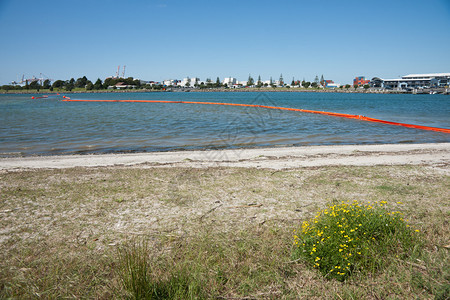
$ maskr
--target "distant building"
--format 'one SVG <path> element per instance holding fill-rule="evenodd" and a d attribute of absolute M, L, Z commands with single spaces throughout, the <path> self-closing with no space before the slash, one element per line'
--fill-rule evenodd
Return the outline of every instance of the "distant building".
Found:
<path fill-rule="evenodd" d="M 450 73 L 432 73 L 430 74 L 412 74 L 403 76 L 398 79 L 384 79 L 377 77 L 372 78 L 371 85 L 374 87 L 382 87 L 388 89 L 411 89 L 422 88 L 443 87 L 447 87 L 450 83 Z"/>
<path fill-rule="evenodd" d="M 230 78 L 225 78 L 223 81 L 224 86 L 225 84 L 229 87 L 230 87 L 237 84 L 237 80 L 236 78 L 228 77 Z"/>
<path fill-rule="evenodd" d="M 366 80 L 364 76 L 358 76 L 360 77 L 356 77 L 353 81 L 353 85 L 359 85 L 357 86 L 365 85 L 370 83 L 370 80 Z"/>
<path fill-rule="evenodd" d="M 163 83 L 164 86 L 176 86 L 180 80 L 172 79 L 167 79 L 169 80 L 164 80 Z"/>
<path fill-rule="evenodd" d="M 177 86 L 186 87 L 194 87 L 196 81 L 196 77 L 190 78 L 191 77 L 187 77 L 180 81 L 177 81 Z"/>
<path fill-rule="evenodd" d="M 335 81 L 329 80 L 324 80 L 323 83 L 323 87 L 326 88 L 334 89 L 335 88 L 339 88 L 340 85 L 339 85 L 335 83 L 333 82 Z"/>
<path fill-rule="evenodd" d="M 127 85 L 123 82 L 120 82 L 116 83 L 116 84 L 112 86 L 108 86 L 108 89 L 132 89 L 136 87 L 135 85 Z"/>
<path fill-rule="evenodd" d="M 160 82 L 150 81 L 149 80 L 148 84 L 153 87 L 154 86 L 158 86 L 162 84 Z"/>

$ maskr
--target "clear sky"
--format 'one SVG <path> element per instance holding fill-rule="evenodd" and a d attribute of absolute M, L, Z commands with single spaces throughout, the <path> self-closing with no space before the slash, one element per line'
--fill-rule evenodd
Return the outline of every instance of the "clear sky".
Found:
<path fill-rule="evenodd" d="M 52 79 L 64 80 L 86 76 L 92 81 L 114 75 L 118 66 L 126 65 L 126 76 L 148 80 L 181 79 L 187 76 L 214 79 L 232 76 L 246 81 L 250 73 L 255 80 L 260 74 L 263 80 L 278 79 L 281 73 L 287 83 L 294 79 L 313 80 L 316 75 L 342 83 L 351 83 L 354 76 L 393 78 L 412 73 L 450 72 L 450 0 L 397 0 L 355 1 L 351 0 L 241 1 L 230 0 L 226 1 L 136 0 L 125 1 L 105 0 L 0 0 L 0 84 L 7 84 L 22 77 L 29 78 L 43 74 Z"/>

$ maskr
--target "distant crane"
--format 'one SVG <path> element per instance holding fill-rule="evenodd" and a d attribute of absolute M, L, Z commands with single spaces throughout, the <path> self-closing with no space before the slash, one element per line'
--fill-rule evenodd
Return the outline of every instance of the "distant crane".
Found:
<path fill-rule="evenodd" d="M 120 74 L 120 66 L 121 68 L 120 64 L 117 68 L 117 70 L 115 74 L 115 76 L 109 77 L 108 78 L 116 79 L 123 78 L 125 78 L 125 70 L 126 66 L 124 64 L 123 69 L 123 70 L 121 74 L 121 77 L 119 76 Z"/>
<path fill-rule="evenodd" d="M 16 85 L 20 84 L 24 82 L 24 75 L 22 75 L 22 78 L 20 82 L 18 78 L 17 77 L 17 81 L 12 81 L 11 84 L 15 86 Z"/>
<path fill-rule="evenodd" d="M 119 78 L 120 66 L 120 64 L 117 69 L 116 76 L 116 78 Z"/>
<path fill-rule="evenodd" d="M 30 84 L 30 83 L 38 81 L 41 84 L 39 85 L 43 85 L 44 81 L 47 80 L 52 81 L 52 79 L 48 78 L 49 77 L 42 73 L 41 72 L 39 78 L 33 75 L 32 78 L 26 79 L 25 78 L 24 74 L 19 82 L 13 81 L 12 80 L 11 84 L 15 85 L 27 83 Z"/>

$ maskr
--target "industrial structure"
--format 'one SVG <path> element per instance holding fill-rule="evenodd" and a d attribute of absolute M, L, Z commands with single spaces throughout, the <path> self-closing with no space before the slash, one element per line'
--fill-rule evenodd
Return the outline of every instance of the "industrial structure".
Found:
<path fill-rule="evenodd" d="M 325 88 L 333 89 L 341 87 L 339 86 L 341 85 L 334 83 L 334 81 L 332 80 L 325 80 L 322 82 L 322 86 Z"/>
<path fill-rule="evenodd" d="M 43 85 L 44 81 L 46 80 L 53 81 L 44 74 L 42 73 L 41 72 L 39 77 L 37 77 L 33 75 L 32 78 L 26 79 L 24 74 L 22 77 L 20 81 L 12 81 L 11 84 L 15 86 L 18 85 L 23 85 L 30 84 L 33 82 L 39 82 L 40 85 Z"/>
<path fill-rule="evenodd" d="M 353 81 L 353 85 L 356 86 L 362 86 L 370 83 L 370 80 L 366 80 L 364 76 L 358 76 L 360 77 L 356 77 Z"/>
<path fill-rule="evenodd" d="M 412 74 L 403 76 L 398 79 L 384 79 L 377 77 L 372 78 L 371 83 L 372 87 L 389 89 L 408 90 L 414 89 L 433 88 L 441 88 L 449 86 L 450 82 L 450 73 L 432 73 L 430 74 Z"/>

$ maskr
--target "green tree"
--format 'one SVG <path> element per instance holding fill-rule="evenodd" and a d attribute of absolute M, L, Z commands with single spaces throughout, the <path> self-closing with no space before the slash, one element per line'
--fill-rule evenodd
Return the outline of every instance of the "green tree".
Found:
<path fill-rule="evenodd" d="M 258 77 L 257 84 L 256 84 L 259 89 L 263 84 L 261 80 L 261 76 L 259 74 Z"/>
<path fill-rule="evenodd" d="M 104 82 L 103 83 L 103 88 L 106 89 L 110 86 L 114 86 L 116 83 L 120 82 L 120 80 L 115 78 L 106 78 Z"/>
<path fill-rule="evenodd" d="M 215 84 L 217 88 L 221 86 L 221 83 L 219 77 L 217 77 L 216 82 Z"/>
<path fill-rule="evenodd" d="M 129 77 L 125 79 L 123 78 L 116 79 L 117 82 L 115 83 L 122 82 L 127 85 L 136 85 L 136 83 L 133 77 Z"/>
<path fill-rule="evenodd" d="M 56 80 L 52 85 L 53 88 L 60 89 L 65 86 L 63 85 L 65 84 L 64 81 L 60 80 Z"/>
<path fill-rule="evenodd" d="M 102 81 L 99 77 L 96 82 L 95 82 L 93 87 L 95 90 L 99 90 L 102 89 Z"/>
<path fill-rule="evenodd" d="M 43 89 L 50 89 L 51 85 L 51 83 L 49 79 L 46 79 L 43 83 Z"/>
<path fill-rule="evenodd" d="M 346 89 L 349 89 L 350 87 L 349 83 L 348 85 L 347 83 L 345 86 Z"/>
<path fill-rule="evenodd" d="M 13 86 L 9 85 L 3 85 L 1 88 L 6 91 L 12 90 L 15 88 Z"/>
<path fill-rule="evenodd" d="M 284 75 L 280 74 L 279 83 L 280 86 L 284 86 L 284 81 L 283 76 Z"/>
<path fill-rule="evenodd" d="M 250 73 L 247 81 L 247 86 L 253 86 L 254 84 L 254 80 L 251 76 Z"/>
<path fill-rule="evenodd" d="M 135 79 L 132 81 L 132 85 L 134 85 L 136 89 L 140 88 L 141 86 L 141 81 L 139 79 Z"/>
<path fill-rule="evenodd" d="M 366 84 L 362 87 L 364 87 L 365 90 L 366 88 L 366 90 L 370 88 L 370 85 Z"/>
<path fill-rule="evenodd" d="M 93 90 L 94 88 L 94 86 L 92 82 L 88 80 L 86 84 L 86 90 Z"/>
<path fill-rule="evenodd" d="M 318 87 L 318 83 L 317 82 L 313 82 L 312 84 L 311 82 L 311 87 L 316 88 Z"/>
<path fill-rule="evenodd" d="M 66 81 L 65 86 L 66 91 L 72 91 L 74 87 L 75 81 L 75 79 L 73 78 L 69 79 L 71 80 Z"/>
<path fill-rule="evenodd" d="M 302 85 L 304 88 L 310 88 L 308 87 L 312 84 L 309 82 L 304 81 L 303 80 Z"/>
<path fill-rule="evenodd" d="M 29 84 L 29 88 L 35 90 L 39 91 L 41 87 L 41 86 L 38 81 L 33 81 Z"/>
<path fill-rule="evenodd" d="M 86 85 L 88 80 L 86 76 L 84 76 L 82 77 L 77 79 L 74 83 L 74 87 L 79 88 L 85 88 Z"/>
<path fill-rule="evenodd" d="M 316 75 L 313 83 L 316 83 L 316 87 L 319 83 L 319 79 L 317 75 Z"/>

